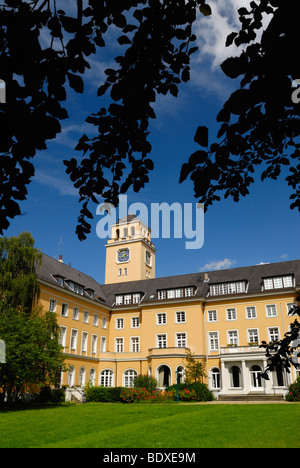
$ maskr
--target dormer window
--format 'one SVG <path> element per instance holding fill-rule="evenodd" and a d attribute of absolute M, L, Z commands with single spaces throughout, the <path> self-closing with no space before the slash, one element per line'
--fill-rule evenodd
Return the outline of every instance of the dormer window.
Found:
<path fill-rule="evenodd" d="M 193 287 L 187 287 L 183 288 L 178 288 L 174 289 L 162 290 L 158 291 L 158 300 L 179 298 L 190 297 L 194 296 L 195 292 L 195 288 Z"/>
<path fill-rule="evenodd" d="M 116 306 L 121 305 L 139 304 L 141 300 L 141 293 L 129 293 L 121 295 L 116 295 L 116 300 L 115 302 Z"/>
<path fill-rule="evenodd" d="M 90 297 L 94 299 L 94 290 L 90 289 L 91 288 L 87 288 L 84 290 L 86 294 Z"/>
<path fill-rule="evenodd" d="M 64 280 L 64 278 L 62 276 L 56 275 L 54 276 L 53 276 L 56 281 L 57 281 L 60 286 L 63 286 Z"/>
<path fill-rule="evenodd" d="M 72 281 L 68 281 L 66 282 L 70 289 L 76 293 L 82 295 L 83 295 L 83 287 L 80 285 Z"/>
<path fill-rule="evenodd" d="M 231 282 L 212 285 L 210 287 L 210 296 L 219 295 L 234 294 L 238 293 L 242 293 L 246 292 L 246 281 L 240 281 L 236 282 Z"/>
<path fill-rule="evenodd" d="M 263 285 L 265 290 L 276 289 L 291 287 L 293 287 L 293 276 L 291 275 L 287 275 L 285 276 L 273 277 L 269 278 L 265 278 L 263 281 Z"/>

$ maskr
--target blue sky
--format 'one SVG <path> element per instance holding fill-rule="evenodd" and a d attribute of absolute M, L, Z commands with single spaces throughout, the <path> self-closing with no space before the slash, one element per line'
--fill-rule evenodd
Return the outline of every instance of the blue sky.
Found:
<path fill-rule="evenodd" d="M 157 118 L 151 125 L 152 160 L 156 164 L 148 185 L 138 194 L 128 191 L 128 204 L 139 202 L 146 204 L 150 212 L 150 204 L 154 202 L 171 204 L 175 202 L 196 204 L 191 181 L 179 184 L 180 167 L 198 147 L 193 140 L 197 125 L 207 125 L 212 136 L 217 129 L 215 119 L 223 103 L 237 85 L 224 77 L 218 66 L 233 50 L 227 51 L 223 45 L 228 33 L 236 29 L 237 18 L 234 13 L 238 7 L 249 4 L 248 0 L 231 0 L 226 2 L 226 12 L 223 0 L 213 0 L 213 14 L 211 18 L 200 17 L 198 43 L 200 50 L 193 58 L 191 82 L 180 88 L 179 97 L 159 97 L 155 105 Z M 75 230 L 80 209 L 77 193 L 66 174 L 62 160 L 81 156 L 73 149 L 82 134 L 91 135 L 91 129 L 84 119 L 102 104 L 96 96 L 97 87 L 104 81 L 104 68 L 113 65 L 113 57 L 119 54 L 114 38 L 114 32 L 111 32 L 111 46 L 106 53 L 92 60 L 92 69 L 87 76 L 85 93 L 82 97 L 70 92 L 68 106 L 70 118 L 63 122 L 63 131 L 55 141 L 47 143 L 49 148 L 36 156 L 36 174 L 28 189 L 28 199 L 20 204 L 23 215 L 11 221 L 11 227 L 4 234 L 8 236 L 17 235 L 23 231 L 31 231 L 37 247 L 50 256 L 58 258 L 59 252 L 63 255 L 64 262 L 92 276 L 102 284 L 104 281 L 106 239 L 97 238 L 96 225 L 100 218 L 96 213 L 96 205 L 91 206 L 96 219 L 92 223 L 92 232 L 85 241 L 81 242 L 76 237 Z M 299 258 L 298 247 L 300 230 L 299 213 L 289 208 L 290 190 L 282 176 L 279 181 L 266 181 L 262 183 L 257 179 L 248 196 L 236 204 L 230 199 L 216 203 L 204 216 L 204 246 L 197 250 L 186 250 L 185 245 L 186 239 L 154 239 L 156 250 L 156 277 L 188 273 L 212 269 L 227 268 L 288 260 Z"/>

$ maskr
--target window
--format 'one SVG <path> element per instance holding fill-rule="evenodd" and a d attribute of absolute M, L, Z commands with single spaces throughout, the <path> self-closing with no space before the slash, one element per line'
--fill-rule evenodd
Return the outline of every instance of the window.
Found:
<path fill-rule="evenodd" d="M 137 371 L 133 370 L 129 369 L 131 370 L 127 370 L 124 372 L 123 383 L 124 387 L 133 387 L 134 385 L 134 379 L 138 376 Z"/>
<path fill-rule="evenodd" d="M 126 305 L 131 304 L 131 296 L 130 294 L 126 294 L 124 297 L 124 304 Z"/>
<path fill-rule="evenodd" d="M 116 305 L 121 305 L 123 302 L 123 296 L 119 295 L 117 295 L 116 298 Z"/>
<path fill-rule="evenodd" d="M 57 301 L 54 299 L 50 299 L 49 304 L 49 311 L 54 312 L 56 311 Z"/>
<path fill-rule="evenodd" d="M 246 318 L 249 319 L 253 319 L 257 318 L 256 313 L 256 307 L 254 306 L 247 306 L 246 309 Z"/>
<path fill-rule="evenodd" d="M 210 295 L 221 295 L 230 294 L 241 293 L 246 291 L 246 282 L 244 281 L 237 281 L 239 282 L 221 283 L 223 284 L 211 285 L 210 288 Z"/>
<path fill-rule="evenodd" d="M 167 323 L 166 314 L 167 313 L 157 313 L 157 325 L 165 325 Z"/>
<path fill-rule="evenodd" d="M 259 343 L 258 330 L 259 329 L 249 329 L 248 332 L 248 343 Z"/>
<path fill-rule="evenodd" d="M 59 340 L 59 344 L 65 348 L 66 346 L 66 334 L 67 328 L 63 326 L 60 326 Z"/>
<path fill-rule="evenodd" d="M 68 304 L 64 303 L 62 303 L 61 316 L 66 317 L 68 316 Z"/>
<path fill-rule="evenodd" d="M 186 316 L 185 311 L 179 311 L 181 312 L 176 312 L 176 323 L 185 323 L 186 321 Z"/>
<path fill-rule="evenodd" d="M 130 342 L 131 353 L 132 352 L 138 352 L 140 351 L 139 344 L 139 337 L 131 337 Z"/>
<path fill-rule="evenodd" d="M 75 350 L 76 352 L 77 344 L 77 337 L 78 331 L 76 329 L 72 329 L 71 334 L 71 347 L 70 345 L 71 350 Z"/>
<path fill-rule="evenodd" d="M 217 322 L 217 310 L 210 310 L 207 312 L 208 316 L 208 322 Z"/>
<path fill-rule="evenodd" d="M 225 310 L 227 311 L 226 312 L 227 320 L 236 320 L 237 318 L 236 309 L 234 308 L 229 308 Z"/>
<path fill-rule="evenodd" d="M 124 268 L 124 272 L 123 275 L 126 276 L 127 276 L 127 268 Z"/>
<path fill-rule="evenodd" d="M 70 367 L 67 374 L 67 384 L 68 386 L 72 386 L 74 385 L 75 377 L 75 370 L 74 366 L 70 366 Z"/>
<path fill-rule="evenodd" d="M 131 328 L 139 328 L 140 323 L 139 318 L 140 317 L 132 317 L 131 320 Z"/>
<path fill-rule="evenodd" d="M 93 334 L 92 336 L 91 351 L 92 354 L 96 354 L 97 352 L 97 337 L 98 339 L 97 335 Z"/>
<path fill-rule="evenodd" d="M 151 267 L 152 265 L 152 257 L 151 253 L 147 250 L 145 252 L 145 263 L 149 266 Z"/>
<path fill-rule="evenodd" d="M 176 289 L 175 292 L 175 296 L 176 298 L 180 298 L 183 297 L 183 290 L 181 287 L 180 289 Z"/>
<path fill-rule="evenodd" d="M 140 301 L 140 295 L 141 297 L 140 293 L 134 293 L 133 296 L 133 304 L 138 304 Z"/>
<path fill-rule="evenodd" d="M 74 320 L 78 320 L 79 316 L 79 308 L 77 307 L 73 307 L 73 313 L 72 317 Z"/>
<path fill-rule="evenodd" d="M 265 290 L 270 289 L 275 289 L 291 287 L 293 286 L 293 276 L 291 275 L 287 275 L 285 276 L 276 277 L 270 278 L 265 278 L 263 281 L 264 288 Z"/>
<path fill-rule="evenodd" d="M 217 389 L 221 388 L 220 381 L 220 370 L 217 368 L 213 368 L 211 371 L 211 377 L 212 387 L 213 389 Z"/>
<path fill-rule="evenodd" d="M 175 290 L 168 290 L 167 292 L 167 296 L 168 300 L 170 298 L 175 298 Z"/>
<path fill-rule="evenodd" d="M 277 327 L 273 327 L 268 329 L 269 337 L 269 341 L 278 341 L 279 339 L 279 328 Z"/>
<path fill-rule="evenodd" d="M 115 352 L 120 353 L 124 352 L 124 339 L 122 338 L 116 338 L 115 341 Z"/>
<path fill-rule="evenodd" d="M 81 367 L 79 371 L 79 377 L 78 384 L 80 387 L 84 387 L 85 385 L 85 381 L 86 371 L 84 367 Z"/>
<path fill-rule="evenodd" d="M 100 385 L 106 387 L 112 387 L 113 373 L 113 371 L 111 370 L 104 370 L 100 372 Z"/>
<path fill-rule="evenodd" d="M 100 352 L 106 352 L 106 337 L 101 337 L 101 339 Z"/>
<path fill-rule="evenodd" d="M 123 329 L 124 327 L 124 319 L 122 318 L 116 318 L 116 329 Z"/>
<path fill-rule="evenodd" d="M 298 305 L 296 304 L 298 303 L 288 303 L 286 304 L 287 310 L 287 311 L 288 316 L 290 312 L 292 308 L 293 308 Z"/>
<path fill-rule="evenodd" d="M 84 323 L 88 323 L 89 321 L 89 313 L 88 311 L 84 311 L 83 314 L 83 321 Z"/>
<path fill-rule="evenodd" d="M 93 367 L 90 371 L 89 376 L 89 383 L 93 386 L 95 385 L 96 377 L 96 372 L 94 368 Z"/>
<path fill-rule="evenodd" d="M 277 314 L 276 307 L 273 303 L 272 305 L 266 305 L 266 316 L 269 317 L 277 317 Z"/>
<path fill-rule="evenodd" d="M 167 346 L 167 338 L 166 334 L 159 334 L 161 335 L 157 335 L 157 347 L 160 348 L 166 348 Z"/>
<path fill-rule="evenodd" d="M 104 317 L 103 315 L 102 320 L 102 328 L 105 329 L 107 328 L 107 317 Z"/>
<path fill-rule="evenodd" d="M 186 337 L 186 333 L 176 333 L 176 347 L 182 348 L 186 348 L 187 347 L 186 343 L 187 343 Z"/>
<path fill-rule="evenodd" d="M 88 334 L 87 332 L 82 332 L 82 336 L 81 351 L 83 352 L 87 352 L 87 348 Z"/>
<path fill-rule="evenodd" d="M 122 270 L 120 267 L 118 270 L 118 276 L 122 276 Z"/>
<path fill-rule="evenodd" d="M 98 326 L 98 317 L 99 319 L 98 314 L 93 314 L 93 324 L 94 326 Z"/>
<path fill-rule="evenodd" d="M 187 287 L 189 288 L 185 288 L 185 296 L 188 297 L 193 296 L 193 288 L 191 287 Z"/>
<path fill-rule="evenodd" d="M 238 334 L 237 330 L 230 330 L 228 331 L 227 332 L 227 339 L 228 345 L 238 345 Z"/>
<path fill-rule="evenodd" d="M 161 300 L 166 298 L 166 291 L 158 291 L 158 299 Z"/>
<path fill-rule="evenodd" d="M 219 349 L 218 332 L 209 332 L 209 339 L 210 351 L 218 351 Z"/>

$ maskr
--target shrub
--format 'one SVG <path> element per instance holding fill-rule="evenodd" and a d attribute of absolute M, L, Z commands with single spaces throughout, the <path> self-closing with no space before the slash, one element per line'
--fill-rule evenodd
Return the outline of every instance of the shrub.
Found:
<path fill-rule="evenodd" d="M 299 375 L 295 382 L 290 385 L 288 391 L 289 392 L 285 395 L 285 399 L 288 401 L 293 402 L 299 402 L 300 400 L 300 377 Z"/>
<path fill-rule="evenodd" d="M 85 389 L 86 401 L 87 402 L 119 402 L 121 401 L 120 394 L 122 387 L 111 387 L 95 386 L 87 385 Z"/>
<path fill-rule="evenodd" d="M 211 401 L 215 399 L 211 391 L 208 389 L 206 384 L 198 382 L 195 382 L 190 384 L 185 384 L 179 383 L 178 386 L 179 399 L 182 401 Z M 175 399 L 177 394 L 177 383 L 168 388 L 168 390 L 173 390 L 175 393 Z"/>
<path fill-rule="evenodd" d="M 61 388 L 53 389 L 48 386 L 44 386 L 41 390 L 38 396 L 38 401 L 43 402 L 59 403 L 65 401 L 65 392 L 64 388 Z"/>
<path fill-rule="evenodd" d="M 134 379 L 134 383 L 133 381 L 134 388 L 143 388 L 150 392 L 152 392 L 156 390 L 157 385 L 157 381 L 155 378 L 147 376 L 148 375 L 139 375 Z"/>
<path fill-rule="evenodd" d="M 125 403 L 129 403 L 142 401 L 155 402 L 163 402 L 169 400 L 174 400 L 174 390 L 166 391 L 159 391 L 155 390 L 149 391 L 145 388 L 123 388 L 121 391 L 121 400 Z"/>

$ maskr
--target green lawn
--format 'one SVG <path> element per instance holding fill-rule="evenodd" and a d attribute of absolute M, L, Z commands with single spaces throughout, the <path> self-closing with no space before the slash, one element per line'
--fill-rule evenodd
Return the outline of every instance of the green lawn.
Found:
<path fill-rule="evenodd" d="M 241 405 L 223 404 L 218 405 L 210 404 L 199 405 L 181 404 L 177 405 L 135 404 L 128 405 L 103 403 L 99 404 L 88 403 L 83 405 L 75 405 L 0 413 L 0 448 L 7 448 L 158 448 L 217 448 L 221 447 L 236 448 L 270 448 L 300 447 L 299 437 L 300 405 L 296 403 L 284 404 L 245 404 Z"/>

